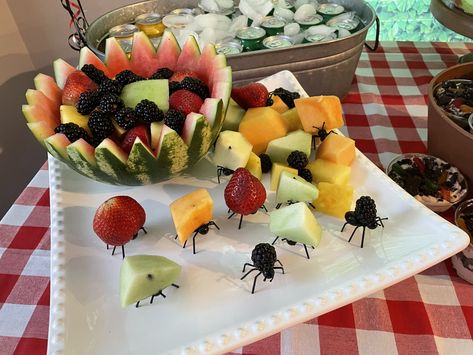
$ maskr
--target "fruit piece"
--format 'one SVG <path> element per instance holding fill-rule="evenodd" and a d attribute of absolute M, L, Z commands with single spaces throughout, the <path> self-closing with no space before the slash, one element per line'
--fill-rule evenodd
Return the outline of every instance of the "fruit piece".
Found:
<path fill-rule="evenodd" d="M 51 115 L 55 117 L 59 116 L 59 108 L 56 103 L 51 100 L 39 90 L 28 89 L 25 95 L 28 105 L 36 105 L 40 106 L 44 110 L 50 112 Z"/>
<path fill-rule="evenodd" d="M 288 133 L 287 136 L 275 139 L 269 142 L 266 150 L 266 154 L 268 154 L 273 162 L 279 162 L 277 163 L 287 164 L 287 159 L 290 153 L 295 150 L 301 151 L 307 155 L 305 156 L 310 156 L 311 152 L 311 142 L 312 138 L 310 134 L 300 130 L 292 132 Z"/>
<path fill-rule="evenodd" d="M 166 112 L 169 108 L 169 96 L 168 81 L 164 79 L 158 80 L 151 80 L 139 81 L 125 85 L 122 90 L 121 97 L 126 107 L 134 108 L 140 102 L 145 99 L 149 100 L 155 103 L 162 111 Z"/>
<path fill-rule="evenodd" d="M 138 137 L 140 138 L 141 142 L 149 147 L 151 146 L 150 141 L 150 134 L 147 127 L 143 125 L 139 125 L 131 129 L 126 133 L 121 142 L 120 146 L 125 153 L 129 154 L 136 139 Z"/>
<path fill-rule="evenodd" d="M 259 155 L 261 163 L 262 172 L 265 173 L 271 171 L 272 166 L 272 162 L 270 157 L 267 154 L 263 153 Z"/>
<path fill-rule="evenodd" d="M 126 54 L 121 46 L 115 37 L 107 37 L 105 44 L 105 56 L 104 61 L 106 66 L 108 70 L 108 75 L 113 78 L 122 71 L 131 69 L 130 63 Z"/>
<path fill-rule="evenodd" d="M 189 154 L 189 165 L 193 164 L 206 154 L 211 145 L 211 129 L 207 119 L 203 115 L 192 112 L 186 116 L 181 135 L 182 138 L 189 148 L 189 152 L 194 152 L 197 154 Z"/>
<path fill-rule="evenodd" d="M 43 146 L 45 145 L 44 140 L 49 137 L 55 134 L 54 130 L 48 125 L 45 122 L 41 121 L 37 121 L 39 122 L 35 122 L 27 123 L 28 128 L 30 129 L 34 136 Z"/>
<path fill-rule="evenodd" d="M 231 92 L 231 97 L 244 109 L 246 109 L 258 107 L 262 107 L 266 106 L 268 95 L 269 94 L 267 88 L 263 84 L 259 83 L 252 83 L 239 87 L 234 87 Z"/>
<path fill-rule="evenodd" d="M 223 125 L 222 130 L 227 130 L 238 131 L 240 122 L 246 112 L 246 111 L 239 106 L 234 100 L 230 98 L 228 106 L 227 111 Z"/>
<path fill-rule="evenodd" d="M 49 137 L 44 140 L 44 144 L 45 144 L 48 151 L 53 157 L 64 162 L 70 166 L 72 166 L 68 156 L 66 148 L 71 142 L 66 136 L 65 134 L 60 133 L 56 133 Z"/>
<path fill-rule="evenodd" d="M 159 140 L 161 135 L 162 128 L 164 123 L 162 121 L 160 122 L 151 122 L 150 126 L 151 146 L 153 150 L 156 150 L 159 144 Z"/>
<path fill-rule="evenodd" d="M 62 97 L 62 103 L 65 105 L 70 105 L 75 106 L 78 100 L 81 93 L 88 91 L 92 91 L 97 89 L 97 85 L 85 74 L 81 70 L 76 70 L 68 76 L 64 86 Z"/>
<path fill-rule="evenodd" d="M 326 182 L 339 185 L 343 185 L 348 184 L 350 178 L 351 172 L 351 168 L 345 165 L 337 164 L 331 162 L 323 159 L 316 159 L 308 164 L 308 169 L 311 171 L 314 183 Z"/>
<path fill-rule="evenodd" d="M 54 103 L 56 107 L 60 106 L 62 99 L 62 91 L 51 76 L 40 73 L 35 76 L 34 81 L 34 85 L 36 89 L 40 91 Z"/>
<path fill-rule="evenodd" d="M 308 159 L 307 154 L 303 152 L 298 150 L 293 150 L 289 155 L 287 159 L 287 163 L 289 166 L 298 170 L 302 169 L 306 167 L 308 163 Z"/>
<path fill-rule="evenodd" d="M 206 98 L 199 111 L 202 114 L 208 119 L 213 131 L 213 135 L 216 137 L 218 135 L 219 131 L 218 132 L 214 130 L 214 127 L 219 127 L 221 123 L 222 123 L 224 119 L 223 108 L 223 103 L 221 99 L 211 98 Z"/>
<path fill-rule="evenodd" d="M 314 201 L 318 195 L 318 191 L 315 185 L 308 182 L 301 177 L 291 173 L 287 171 L 282 171 L 279 180 L 276 195 L 276 203 L 310 202 Z"/>
<path fill-rule="evenodd" d="M 87 69 L 91 69 L 90 65 L 93 65 L 93 67 L 102 72 L 107 77 L 113 77 L 113 75 L 110 75 L 109 71 L 106 65 L 102 61 L 101 59 L 97 57 L 95 53 L 86 46 L 83 46 L 80 51 L 79 63 L 78 68 L 85 72 L 83 73 L 89 74 L 91 71 Z M 94 80 L 94 76 L 91 77 L 87 75 L 99 85 L 99 82 Z"/>
<path fill-rule="evenodd" d="M 297 112 L 297 108 L 293 108 L 286 111 L 281 115 L 284 120 L 285 121 L 288 128 L 288 132 L 290 132 L 303 129 L 303 127 Z"/>
<path fill-rule="evenodd" d="M 85 64 L 79 69 L 83 72 L 93 81 L 100 87 L 101 84 L 107 82 L 114 82 L 116 81 L 112 80 L 105 75 L 104 71 L 98 69 L 95 65 L 91 64 Z M 99 89 L 100 93 L 106 93 L 104 92 Z"/>
<path fill-rule="evenodd" d="M 133 34 L 133 44 L 130 59 L 130 69 L 135 73 L 145 78 L 149 78 L 159 68 L 159 64 L 156 55 L 156 51 L 154 46 L 147 35 L 143 31 L 138 31 Z"/>
<path fill-rule="evenodd" d="M 181 51 L 178 43 L 171 30 L 166 30 L 163 34 L 159 45 L 157 51 L 156 56 L 158 63 L 157 67 L 165 67 L 174 70 L 176 66 L 177 61 Z"/>
<path fill-rule="evenodd" d="M 316 247 L 319 245 L 321 239 L 322 231 L 320 224 L 304 202 L 299 202 L 270 212 L 270 222 L 269 226 L 272 233 L 282 238 L 286 238 L 289 240 Z"/>
<path fill-rule="evenodd" d="M 314 96 L 312 97 L 301 98 L 294 100 L 298 115 L 302 124 L 304 131 L 312 133 L 316 133 L 321 126 L 325 123 L 324 129 L 329 130 L 343 126 L 342 105 L 341 107 L 340 99 L 336 96 Z"/>
<path fill-rule="evenodd" d="M 255 154 L 256 153 L 251 152 L 247 163 L 245 167 L 249 172 L 259 180 L 263 179 L 262 178 L 262 173 L 261 162 L 260 157 Z"/>
<path fill-rule="evenodd" d="M 133 185 L 139 185 L 140 181 L 129 173 L 126 167 L 128 156 L 113 140 L 106 138 L 95 148 L 95 156 L 97 165 L 101 171 L 106 173 L 107 177 L 103 179 L 111 183 Z"/>
<path fill-rule="evenodd" d="M 204 82 L 197 78 L 187 76 L 180 83 L 180 88 L 186 90 L 190 91 L 196 94 L 203 100 L 210 96 L 209 88 L 205 84 Z M 215 96 L 213 97 L 217 97 L 219 96 Z"/>
<path fill-rule="evenodd" d="M 224 112 L 226 112 L 228 104 L 229 99 L 231 95 L 232 85 L 232 74 L 231 67 L 224 67 L 214 71 L 212 75 L 212 80 L 209 84 L 210 94 L 211 97 L 218 98 L 222 99 L 224 106 Z"/>
<path fill-rule="evenodd" d="M 65 105 L 61 105 L 60 108 L 60 117 L 61 123 L 65 124 L 68 123 L 74 123 L 80 127 L 82 127 L 90 136 L 91 132 L 89 128 L 88 123 L 89 117 L 81 114 L 77 112 L 77 109 L 73 106 Z"/>
<path fill-rule="evenodd" d="M 221 166 L 233 170 L 247 165 L 251 153 L 252 147 L 248 141 L 240 132 L 228 131 L 222 131 L 216 141 L 213 161 L 216 166 Z"/>
<path fill-rule="evenodd" d="M 337 164 L 340 164 L 349 166 L 354 160 L 356 155 L 355 146 L 355 141 L 351 139 L 340 134 L 330 134 L 317 148 L 316 153 L 316 157 L 318 158 L 327 160 Z"/>
<path fill-rule="evenodd" d="M 88 122 L 88 126 L 92 133 L 93 137 L 100 141 L 112 135 L 115 129 L 112 122 L 111 118 L 106 114 L 98 110 L 95 110 L 90 114 Z"/>
<path fill-rule="evenodd" d="M 131 71 L 127 69 L 118 73 L 115 77 L 115 82 L 123 86 L 136 82 L 141 81 L 146 79 L 139 75 L 138 75 Z"/>
<path fill-rule="evenodd" d="M 245 168 L 236 169 L 226 187 L 224 192 L 224 196 L 226 204 L 230 210 L 237 214 L 248 215 L 257 212 L 263 205 L 266 199 L 266 192 L 264 187 L 260 181 L 255 177 Z"/>
<path fill-rule="evenodd" d="M 87 115 L 91 113 L 98 106 L 100 102 L 100 95 L 98 91 L 86 91 L 81 93 L 75 107 L 79 113 L 83 115 Z"/>
<path fill-rule="evenodd" d="M 22 111 L 24 116 L 29 123 L 36 122 L 43 122 L 47 125 L 53 130 L 60 123 L 59 117 L 55 117 L 49 112 L 42 108 L 42 106 L 22 105 Z"/>
<path fill-rule="evenodd" d="M 174 73 L 169 80 L 171 82 L 175 82 L 179 83 L 183 81 L 186 77 L 196 78 L 198 79 L 199 78 L 198 74 L 194 71 L 187 70 L 185 71 L 175 71 Z"/>
<path fill-rule="evenodd" d="M 180 111 L 173 108 L 171 108 L 165 113 L 164 118 L 164 124 L 175 131 L 180 135 L 184 125 L 186 117 L 184 113 Z"/>
<path fill-rule="evenodd" d="M 147 99 L 144 99 L 137 103 L 134 110 L 137 118 L 138 119 L 146 123 L 158 122 L 164 120 L 164 114 L 154 102 Z"/>
<path fill-rule="evenodd" d="M 319 192 L 317 199 L 313 203 L 317 211 L 332 216 L 342 219 L 344 218 L 346 212 L 350 210 L 353 198 L 353 187 L 350 185 L 338 185 L 325 182 L 321 182 L 317 185 Z"/>
<path fill-rule="evenodd" d="M 173 284 L 180 274 L 181 270 L 181 266 L 166 257 L 153 255 L 135 255 L 125 257 L 120 270 L 120 303 L 123 308 L 153 295 Z"/>
<path fill-rule="evenodd" d="M 77 124 L 71 122 L 69 123 L 61 124 L 54 129 L 55 132 L 64 134 L 68 139 L 70 142 L 74 142 L 81 138 L 85 140 L 89 139 L 87 132 L 82 128 L 77 125 Z"/>
<path fill-rule="evenodd" d="M 124 107 L 115 113 L 114 117 L 114 121 L 116 122 L 118 126 L 124 130 L 128 130 L 134 127 L 137 123 L 138 118 L 137 117 L 134 110 L 133 109 L 128 107 Z M 120 132 L 123 133 L 125 132 Z"/>
<path fill-rule="evenodd" d="M 188 70 L 193 71 L 198 68 L 198 64 L 200 57 L 200 51 L 199 46 L 194 36 L 190 35 L 187 39 L 182 48 L 179 57 L 178 57 L 175 70 L 177 71 Z"/>
<path fill-rule="evenodd" d="M 197 189 L 177 199 L 170 204 L 170 208 L 172 217 L 180 244 L 183 245 L 197 228 L 211 221 L 212 217 L 213 201 L 210 195 L 206 189 Z"/>
<path fill-rule="evenodd" d="M 285 165 L 278 163 L 273 163 L 272 166 L 271 171 L 270 190 L 272 191 L 276 191 L 278 187 L 280 176 L 282 172 L 282 171 L 286 171 L 293 174 L 293 175 L 297 175 L 298 172 L 297 169 L 292 168 L 286 165 Z"/>
<path fill-rule="evenodd" d="M 161 168 L 165 171 L 169 171 L 170 176 L 173 176 L 179 172 L 187 168 L 189 159 L 188 151 L 188 147 L 178 133 L 164 124 L 161 133 L 161 137 L 158 145 L 156 157 L 157 155 L 158 172 Z"/>
<path fill-rule="evenodd" d="M 60 89 L 63 89 L 65 85 L 66 81 L 70 74 L 78 70 L 62 59 L 60 58 L 56 59 L 53 63 L 55 78 L 57 84 Z"/>
<path fill-rule="evenodd" d="M 178 90 L 170 95 L 169 99 L 169 103 L 170 107 L 182 111 L 186 115 L 192 112 L 198 112 L 203 102 L 203 100 L 196 94 L 190 91 L 186 90 Z"/>
<path fill-rule="evenodd" d="M 239 125 L 239 130 L 242 134 L 253 146 L 253 151 L 258 155 L 266 151 L 267 146 L 269 142 L 275 139 L 286 136 L 287 132 L 286 126 L 279 113 L 271 108 L 269 107 L 260 107 L 258 108 L 254 108 L 248 109 Z"/>
<path fill-rule="evenodd" d="M 101 179 L 105 174 L 101 172 L 97 165 L 95 155 L 95 148 L 82 138 L 80 138 L 66 147 L 66 149 L 69 159 L 74 166 L 76 170 L 80 172 L 84 175 L 92 179 Z"/>
<path fill-rule="evenodd" d="M 313 178 L 312 174 L 310 170 L 306 168 L 302 168 L 304 169 L 298 169 L 298 175 L 306 181 L 312 184 Z"/>
<path fill-rule="evenodd" d="M 273 103 L 269 106 L 278 112 L 282 114 L 282 113 L 286 112 L 289 108 L 279 96 L 272 96 Z"/>

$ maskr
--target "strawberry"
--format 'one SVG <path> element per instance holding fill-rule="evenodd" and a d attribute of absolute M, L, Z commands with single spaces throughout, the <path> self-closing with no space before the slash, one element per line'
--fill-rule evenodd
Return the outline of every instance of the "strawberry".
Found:
<path fill-rule="evenodd" d="M 199 79 L 199 77 L 197 73 L 192 71 L 178 71 L 173 74 L 169 80 L 170 81 L 180 82 L 186 77 L 191 77 Z"/>
<path fill-rule="evenodd" d="M 176 91 L 177 92 L 172 93 L 169 99 L 169 103 L 170 107 L 182 111 L 186 115 L 192 112 L 198 112 L 204 101 L 196 94 L 190 91 L 181 89 Z"/>
<path fill-rule="evenodd" d="M 268 90 L 263 84 L 259 83 L 251 83 L 241 87 L 236 87 L 232 89 L 231 96 L 243 109 L 258 107 L 263 107 L 267 105 L 267 100 L 269 96 Z"/>
<path fill-rule="evenodd" d="M 135 141 L 138 136 L 142 142 L 147 146 L 150 147 L 150 135 L 147 127 L 143 125 L 139 125 L 134 127 L 127 131 L 121 142 L 121 148 L 128 154 L 129 154 Z"/>
<path fill-rule="evenodd" d="M 225 189 L 224 194 L 225 201 L 229 209 L 237 214 L 248 215 L 257 212 L 259 208 L 263 206 L 266 198 L 266 192 L 262 183 L 245 168 L 238 168 L 233 174 Z"/>
<path fill-rule="evenodd" d="M 92 91 L 98 88 L 97 84 L 90 79 L 86 74 L 79 70 L 76 70 L 69 75 L 67 79 L 63 90 L 62 97 L 62 103 L 65 105 L 70 105 L 75 106 L 79 98 L 80 94 L 86 91 Z"/>
<path fill-rule="evenodd" d="M 102 241 L 109 245 L 116 246 L 120 246 L 125 244 L 133 238 L 143 226 L 146 219 L 146 215 L 142 206 L 135 200 L 128 196 L 114 196 L 101 204 L 96 211 L 93 221 L 93 230 Z"/>

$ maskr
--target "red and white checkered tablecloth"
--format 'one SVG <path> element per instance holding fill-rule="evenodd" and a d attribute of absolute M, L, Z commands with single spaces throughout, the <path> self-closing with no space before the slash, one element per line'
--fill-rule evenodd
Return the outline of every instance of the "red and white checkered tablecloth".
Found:
<path fill-rule="evenodd" d="M 307 322 L 292 327 L 272 336 L 234 351 L 234 354 L 350 354 L 354 353 L 371 354 L 473 354 L 473 286 L 458 278 L 448 259 L 417 275 L 377 293 Z M 357 147 L 379 166 L 384 166 L 397 154 L 407 152 L 425 152 L 427 136 L 427 89 L 430 78 L 446 67 L 455 64 L 458 55 L 473 51 L 473 44 L 455 43 L 438 43 L 384 42 L 376 52 L 363 52 L 350 92 L 343 101 L 346 122 L 345 133 L 356 140 Z M 45 354 L 47 349 L 49 308 L 50 235 L 48 174 L 46 164 L 32 180 L 0 222 L 0 354 Z M 444 216 L 451 219 L 451 213 Z"/>

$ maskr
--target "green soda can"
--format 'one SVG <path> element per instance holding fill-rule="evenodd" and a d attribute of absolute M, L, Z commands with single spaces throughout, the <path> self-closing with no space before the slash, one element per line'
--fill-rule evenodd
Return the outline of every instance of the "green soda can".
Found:
<path fill-rule="evenodd" d="M 221 53 L 225 55 L 225 56 L 238 54 L 242 52 L 243 48 L 240 42 L 235 40 L 230 40 L 232 41 L 220 42 L 215 44 L 215 48 L 217 53 L 219 54 Z"/>
<path fill-rule="evenodd" d="M 318 14 L 314 14 L 296 22 L 300 25 L 301 31 L 307 30 L 310 27 L 321 24 L 323 22 L 323 18 L 322 16 Z"/>
<path fill-rule="evenodd" d="M 332 33 L 328 35 L 322 34 L 307 34 L 304 38 L 303 43 L 320 43 L 336 39 L 336 34 L 334 33 Z"/>
<path fill-rule="evenodd" d="M 294 43 L 292 39 L 288 36 L 282 35 L 274 35 L 276 36 L 271 36 L 266 38 L 263 40 L 263 44 L 264 48 L 269 49 L 276 49 L 289 47 L 293 45 L 294 45 Z"/>
<path fill-rule="evenodd" d="M 285 32 L 284 31 L 284 26 L 286 25 L 286 21 L 282 18 L 273 16 L 266 16 L 268 17 L 264 17 L 260 25 L 266 32 L 267 35 L 271 36 Z"/>
<path fill-rule="evenodd" d="M 334 28 L 341 29 L 345 29 L 349 31 L 352 33 L 356 32 L 359 28 L 361 22 L 358 16 L 356 16 L 356 15 L 351 18 L 344 16 L 346 14 L 342 14 L 344 15 L 334 17 L 327 22 L 327 26 Z"/>
<path fill-rule="evenodd" d="M 320 4 L 317 9 L 317 12 L 323 16 L 324 22 L 326 22 L 335 16 L 342 14 L 345 10 L 343 6 L 338 4 L 332 3 L 323 3 L 325 4 Z"/>
<path fill-rule="evenodd" d="M 258 27 L 245 27 L 237 31 L 236 36 L 239 39 L 244 51 L 251 51 L 258 50 L 262 48 L 262 41 L 266 35 L 266 31 L 262 28 Z"/>

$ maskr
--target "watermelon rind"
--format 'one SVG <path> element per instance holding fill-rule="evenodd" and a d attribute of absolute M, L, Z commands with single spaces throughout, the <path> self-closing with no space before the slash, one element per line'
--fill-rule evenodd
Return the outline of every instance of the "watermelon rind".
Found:
<path fill-rule="evenodd" d="M 133 145 L 128 158 L 126 167 L 128 172 L 135 176 L 138 181 L 142 184 L 151 184 L 156 182 L 160 180 L 160 176 L 156 168 L 157 164 L 156 158 L 151 150 L 143 143 L 139 137 L 137 137 Z"/>
<path fill-rule="evenodd" d="M 204 115 L 196 113 L 189 113 L 184 124 L 183 133 L 183 139 L 188 147 L 189 154 L 189 166 L 193 165 L 201 159 L 207 152 L 210 148 L 212 143 L 212 131 L 209 123 Z"/>
<path fill-rule="evenodd" d="M 187 168 L 189 159 L 188 151 L 188 147 L 184 141 L 178 133 L 164 124 L 161 132 L 161 136 L 157 153 L 157 171 L 161 174 L 168 174 L 170 178 L 176 176 Z"/>
<path fill-rule="evenodd" d="M 65 135 L 61 133 L 57 133 L 44 140 L 44 142 L 49 153 L 57 159 L 62 161 L 70 165 L 71 165 L 67 151 L 67 146 L 71 143 Z"/>
<path fill-rule="evenodd" d="M 30 129 L 37 141 L 45 147 L 46 147 L 44 140 L 51 136 L 55 134 L 54 130 L 46 123 L 42 121 L 37 121 L 39 122 L 28 122 L 27 125 L 29 129 Z"/>
<path fill-rule="evenodd" d="M 94 152 L 94 148 L 82 138 L 66 146 L 66 151 L 74 169 L 80 173 L 90 178 L 99 181 L 103 181 L 108 179 L 105 173 L 103 173 L 97 165 Z"/>
<path fill-rule="evenodd" d="M 57 84 L 60 89 L 63 89 L 67 79 L 70 74 L 77 70 L 74 67 L 61 58 L 57 58 L 53 63 L 55 78 Z"/>

